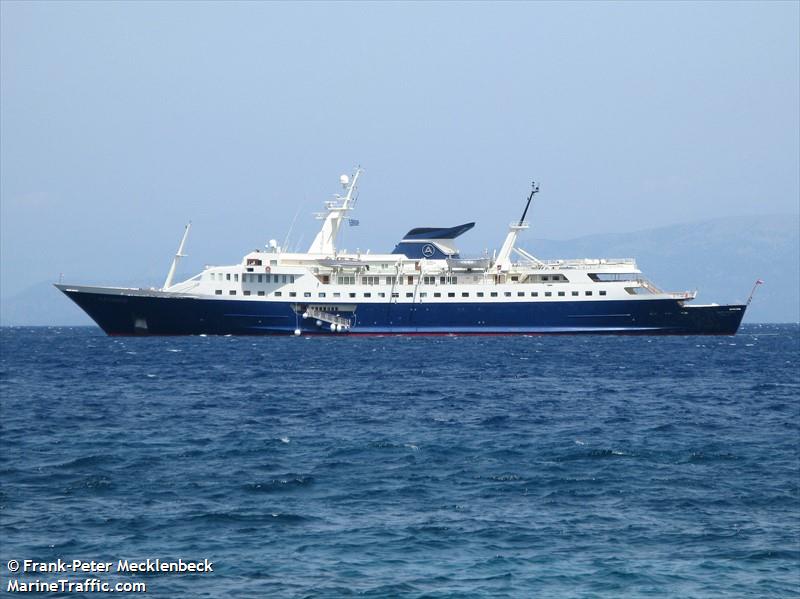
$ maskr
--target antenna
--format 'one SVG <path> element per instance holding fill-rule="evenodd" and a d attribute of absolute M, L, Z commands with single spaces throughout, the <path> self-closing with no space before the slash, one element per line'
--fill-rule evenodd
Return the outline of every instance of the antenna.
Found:
<path fill-rule="evenodd" d="M 524 221 L 533 198 L 534 194 L 539 193 L 539 185 L 534 181 L 532 181 L 532 188 L 529 197 L 527 198 L 527 202 L 521 218 L 518 224 L 522 225 Z"/>
<path fill-rule="evenodd" d="M 300 212 L 301 208 L 304 208 L 307 202 L 307 198 L 304 194 L 304 202 L 298 208 L 293 219 L 289 229 L 286 236 L 284 243 L 282 247 L 288 249 L 289 249 L 289 240 L 297 219 Z"/>

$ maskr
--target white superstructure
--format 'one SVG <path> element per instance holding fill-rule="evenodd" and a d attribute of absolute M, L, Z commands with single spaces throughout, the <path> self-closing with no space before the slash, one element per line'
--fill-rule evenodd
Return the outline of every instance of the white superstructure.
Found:
<path fill-rule="evenodd" d="M 225 299 L 235 298 L 246 301 L 297 301 L 307 303 L 439 303 L 596 301 L 615 299 L 634 300 L 642 298 L 693 299 L 696 292 L 671 293 L 660 290 L 643 276 L 633 259 L 587 259 L 544 261 L 516 246 L 518 234 L 530 226 L 524 219 L 511 224 L 507 236 L 496 258 L 471 260 L 413 258 L 400 254 L 345 253 L 337 250 L 336 241 L 339 230 L 354 204 L 357 184 L 362 171 L 358 168 L 352 177 L 342 176 L 345 194 L 325 203 L 325 212 L 321 213 L 322 225 L 306 253 L 287 252 L 277 245 L 248 253 L 239 264 L 223 266 L 207 266 L 204 271 L 188 280 L 166 287 L 165 292 Z M 439 248 L 451 253 L 455 248 L 439 242 Z"/>

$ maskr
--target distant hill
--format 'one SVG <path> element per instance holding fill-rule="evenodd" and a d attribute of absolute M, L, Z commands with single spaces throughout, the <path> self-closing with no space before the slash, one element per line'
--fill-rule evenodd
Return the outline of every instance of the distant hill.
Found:
<path fill-rule="evenodd" d="M 745 317 L 745 322 L 800 322 L 800 215 L 776 215 L 752 217 L 731 217 L 621 234 L 604 234 L 562 241 L 534 240 L 521 243 L 522 247 L 542 259 L 598 257 L 635 258 L 646 276 L 663 289 L 672 291 L 699 290 L 698 303 L 726 303 L 746 300 L 754 281 L 759 278 L 765 280 Z M 12 297 L 0 297 L 0 325 L 91 325 L 91 320 L 48 282 L 42 282 Z M 120 281 L 121 285 L 144 286 L 153 282 L 127 283 Z"/>
<path fill-rule="evenodd" d="M 93 321 L 75 304 L 53 286 L 52 282 L 41 282 L 7 299 L 4 297 L 0 299 L 0 326 L 34 326 L 47 325 L 70 326 L 93 325 Z"/>
<path fill-rule="evenodd" d="M 594 235 L 566 241 L 539 240 L 520 245 L 541 259 L 597 257 L 636 258 L 638 265 L 645 275 L 663 289 L 675 291 L 699 290 L 696 303 L 725 303 L 746 300 L 754 281 L 760 278 L 766 283 L 758 289 L 754 300 L 745 316 L 745 322 L 800 322 L 800 215 L 772 215 L 752 217 L 730 217 L 621 234 Z"/>

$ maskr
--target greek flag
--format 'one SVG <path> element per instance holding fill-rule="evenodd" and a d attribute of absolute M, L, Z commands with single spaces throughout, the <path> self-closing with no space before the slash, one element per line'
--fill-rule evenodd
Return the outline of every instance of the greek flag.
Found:
<path fill-rule="evenodd" d="M 359 220 L 357 219 L 348 219 L 348 222 L 349 226 L 358 226 L 359 224 Z"/>

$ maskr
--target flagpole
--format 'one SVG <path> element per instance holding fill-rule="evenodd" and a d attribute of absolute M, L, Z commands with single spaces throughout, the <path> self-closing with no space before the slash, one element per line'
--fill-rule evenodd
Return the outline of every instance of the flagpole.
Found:
<path fill-rule="evenodd" d="M 746 305 L 749 306 L 753 298 L 756 288 L 760 285 L 764 283 L 764 281 L 760 279 L 757 279 L 753 286 L 753 287 L 748 298 Z"/>

